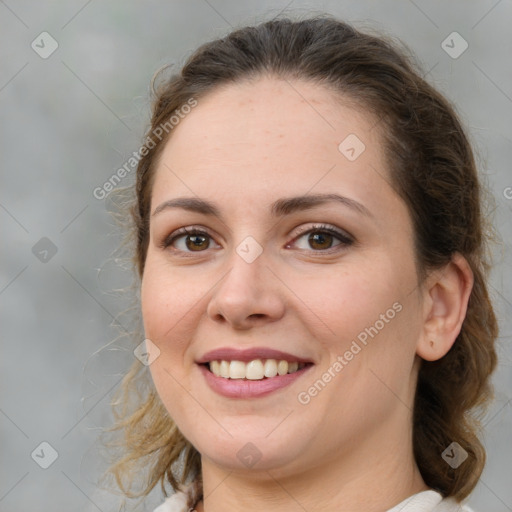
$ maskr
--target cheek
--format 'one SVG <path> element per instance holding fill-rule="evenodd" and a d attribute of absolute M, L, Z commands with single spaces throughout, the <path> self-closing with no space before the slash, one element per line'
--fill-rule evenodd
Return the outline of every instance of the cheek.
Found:
<path fill-rule="evenodd" d="M 155 344 L 159 345 L 171 338 L 175 338 L 177 342 L 173 346 L 179 345 L 181 336 L 178 335 L 198 312 L 202 296 L 205 294 L 200 281 L 190 278 L 182 272 L 168 268 L 165 264 L 156 260 L 149 255 L 148 256 L 141 286 L 141 303 L 143 320 L 146 337 L 152 340 Z"/>
<path fill-rule="evenodd" d="M 351 406 L 356 407 L 357 401 L 367 396 L 378 396 L 380 400 L 387 398 L 386 389 L 398 389 L 408 385 L 409 376 L 414 359 L 415 347 L 419 326 L 418 308 L 414 304 L 414 294 L 410 293 L 414 283 L 414 269 L 397 264 L 389 258 L 372 259 L 371 265 L 352 266 L 347 262 L 342 272 L 333 268 L 319 269 L 315 272 L 295 280 L 294 292 L 299 299 L 296 306 L 302 310 L 298 313 L 310 333 L 323 347 L 324 352 L 330 356 L 322 362 L 322 370 L 337 375 L 334 386 L 330 388 L 333 395 L 326 393 L 323 399 L 346 405 L 353 398 L 357 398 Z M 340 364 L 333 367 L 335 360 Z"/>
<path fill-rule="evenodd" d="M 295 275 L 293 290 L 297 299 L 295 302 L 301 310 L 301 319 L 309 319 L 311 330 L 315 329 L 317 339 L 334 345 L 331 349 L 341 350 L 361 333 L 363 338 L 365 329 L 377 323 L 381 326 L 380 314 L 388 315 L 384 319 L 394 318 L 396 312 L 392 305 L 400 300 L 400 284 L 392 280 L 393 270 L 374 263 L 372 267 L 345 265 L 342 271 L 338 268 L 318 268 L 313 272 L 299 276 Z M 381 276 L 387 276 L 385 280 Z"/>
<path fill-rule="evenodd" d="M 191 363 L 187 358 L 187 350 L 192 334 L 189 327 L 197 323 L 198 302 L 202 294 L 200 287 L 190 283 L 189 279 L 179 275 L 156 257 L 149 250 L 141 286 L 141 305 L 145 336 L 158 347 L 159 355 L 149 367 L 153 381 L 158 393 L 172 417 L 176 420 L 190 413 L 183 387 L 180 383 L 184 382 L 188 369 L 187 365 Z"/>

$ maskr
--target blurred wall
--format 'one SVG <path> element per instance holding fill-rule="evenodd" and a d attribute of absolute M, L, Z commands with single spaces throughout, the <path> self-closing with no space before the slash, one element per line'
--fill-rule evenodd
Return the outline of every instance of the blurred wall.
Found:
<path fill-rule="evenodd" d="M 512 457 L 511 283 L 512 185 L 512 69 L 509 62 L 512 51 L 512 3 L 501 0 L 454 0 L 450 2 L 417 0 L 257 1 L 211 0 L 132 2 L 130 1 L 0 1 L 0 220 L 2 228 L 0 291 L 2 356 L 0 362 L 0 511 L 19 512 L 46 510 L 115 510 L 118 497 L 98 491 L 94 482 L 102 468 L 98 457 L 98 429 L 110 421 L 109 402 L 123 372 L 133 359 L 133 347 L 121 339 L 116 346 L 99 351 L 128 327 L 116 316 L 130 305 L 124 296 L 112 290 L 130 285 L 130 275 L 118 268 L 110 256 L 120 241 L 104 201 L 93 194 L 138 148 L 148 120 L 148 85 L 153 72 L 165 63 L 179 62 L 201 43 L 224 34 L 233 27 L 256 22 L 278 15 L 283 10 L 293 16 L 329 12 L 363 27 L 371 27 L 399 37 L 416 53 L 432 81 L 455 103 L 477 147 L 482 175 L 495 197 L 495 222 L 504 242 L 497 254 L 492 290 L 501 324 L 499 344 L 500 366 L 495 376 L 496 400 L 485 420 L 485 438 L 489 459 L 484 474 L 469 503 L 481 512 L 512 511 L 511 461 Z M 151 510 L 161 499 L 157 491 L 138 510 Z M 122 183 L 130 184 L 131 174 Z"/>

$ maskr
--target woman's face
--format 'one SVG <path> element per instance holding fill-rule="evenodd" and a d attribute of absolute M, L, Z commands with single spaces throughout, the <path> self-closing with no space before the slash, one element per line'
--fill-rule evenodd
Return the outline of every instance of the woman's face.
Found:
<path fill-rule="evenodd" d="M 414 260 L 412 223 L 405 205 L 390 184 L 377 121 L 366 112 L 341 105 L 338 97 L 321 86 L 305 82 L 262 78 L 252 83 L 231 84 L 208 95 L 174 128 L 157 166 L 152 193 L 149 244 L 142 283 L 142 308 L 146 336 L 160 351 L 150 368 L 159 395 L 178 427 L 209 463 L 228 469 L 276 470 L 278 474 L 292 474 L 304 468 L 350 459 L 354 467 L 411 438 L 410 420 L 417 368 L 416 345 L 421 332 L 421 303 Z"/>

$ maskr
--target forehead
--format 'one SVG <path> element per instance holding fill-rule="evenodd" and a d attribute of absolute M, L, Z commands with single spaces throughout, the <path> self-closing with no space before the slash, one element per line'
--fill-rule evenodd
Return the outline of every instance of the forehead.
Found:
<path fill-rule="evenodd" d="M 394 194 L 389 182 L 381 139 L 374 117 L 340 95 L 320 85 L 304 81 L 269 78 L 261 79 L 222 86 L 198 100 L 197 106 L 175 126 L 157 164 L 152 196 L 152 204 L 167 199 L 170 193 L 176 196 L 193 194 L 210 197 L 226 197 L 230 192 L 237 197 L 241 205 L 267 198 L 269 203 L 275 198 L 288 195 L 335 191 L 352 195 L 356 200 L 376 202 L 375 192 Z"/>

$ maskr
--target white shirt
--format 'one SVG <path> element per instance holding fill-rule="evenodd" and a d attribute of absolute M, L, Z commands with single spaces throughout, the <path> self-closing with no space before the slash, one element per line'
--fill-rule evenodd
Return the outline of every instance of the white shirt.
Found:
<path fill-rule="evenodd" d="M 462 505 L 456 502 L 454 498 L 443 498 L 441 494 L 433 490 L 422 491 L 409 497 L 386 512 L 475 512 L 466 505 Z M 189 500 L 189 495 L 185 492 L 177 492 L 167 498 L 164 503 L 157 507 L 153 512 L 191 512 L 187 504 Z"/>

